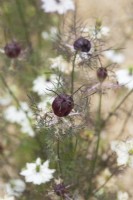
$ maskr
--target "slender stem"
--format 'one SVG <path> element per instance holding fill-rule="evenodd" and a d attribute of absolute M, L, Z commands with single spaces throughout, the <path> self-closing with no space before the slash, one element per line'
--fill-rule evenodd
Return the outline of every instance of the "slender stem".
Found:
<path fill-rule="evenodd" d="M 78 142 L 78 137 L 76 137 L 75 145 L 74 150 L 74 155 L 76 153 Z"/>
<path fill-rule="evenodd" d="M 71 77 L 71 95 L 73 95 L 74 89 L 74 79 L 75 67 L 75 63 L 77 52 L 75 52 L 72 64 L 72 68 Z"/>
<path fill-rule="evenodd" d="M 22 107 L 19 102 L 19 101 L 8 85 L 5 79 L 1 73 L 0 76 L 0 77 L 2 81 L 9 93 L 16 103 L 19 108 L 24 112 L 32 128 L 32 124 L 30 119 L 27 113 Z"/>
<path fill-rule="evenodd" d="M 105 187 L 107 183 L 111 180 L 114 175 L 119 171 L 120 167 L 117 168 L 117 169 L 112 172 L 112 173 L 107 179 L 104 183 L 95 190 L 93 191 L 93 195 L 96 196 L 96 193 L 104 187 Z"/>
<path fill-rule="evenodd" d="M 9 87 L 5 79 L 1 73 L 0 76 L 0 77 L 2 81 L 9 93 L 15 101 L 18 107 L 20 107 L 20 104 L 18 100 L 12 91 Z"/>
<path fill-rule="evenodd" d="M 24 15 L 23 11 L 21 3 L 22 5 L 22 1 L 18 0 L 15 0 L 18 12 L 19 16 L 23 26 L 24 30 L 25 37 L 29 46 L 31 45 L 30 38 L 29 34 L 28 27 L 25 17 L 25 13 Z"/>
<path fill-rule="evenodd" d="M 117 172 L 113 172 L 102 185 L 96 189 L 93 193 L 94 195 L 107 184 L 110 180 L 116 173 Z"/>
<path fill-rule="evenodd" d="M 105 120 L 104 119 L 104 124 L 106 124 L 106 123 L 116 112 L 121 106 L 130 95 L 132 94 L 133 90 L 132 88 L 121 101 L 114 109 L 112 112 L 111 111 Z"/>
<path fill-rule="evenodd" d="M 76 137 L 73 151 L 73 158 L 76 162 L 76 152 L 78 144 L 78 137 Z"/>
<path fill-rule="evenodd" d="M 121 136 L 124 131 L 129 119 L 130 119 L 131 116 L 133 111 L 133 104 L 125 119 L 121 129 L 118 135 L 118 137 Z"/>
<path fill-rule="evenodd" d="M 101 84 L 101 88 L 99 96 L 99 102 L 97 114 L 96 126 L 95 131 L 95 135 L 97 136 L 97 140 L 95 152 L 94 158 L 92 162 L 91 168 L 91 172 L 90 183 L 87 195 L 87 199 L 88 197 L 92 192 L 92 183 L 94 175 L 96 165 L 98 154 L 100 142 L 100 135 L 102 126 L 101 125 L 101 115 L 102 99 L 102 86 Z"/>
<path fill-rule="evenodd" d="M 60 177 L 62 177 L 62 169 L 61 164 L 60 151 L 60 141 L 58 137 L 57 142 L 57 157 L 58 161 L 57 159 L 58 164 Z"/>

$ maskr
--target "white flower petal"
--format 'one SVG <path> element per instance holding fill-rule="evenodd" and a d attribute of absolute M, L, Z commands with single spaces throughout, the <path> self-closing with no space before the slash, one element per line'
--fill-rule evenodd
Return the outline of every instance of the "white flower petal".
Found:
<path fill-rule="evenodd" d="M 116 76 L 119 83 L 120 84 L 121 84 L 128 88 L 128 89 L 132 89 L 133 87 L 133 75 L 129 73 L 129 70 L 127 69 L 123 69 L 116 71 Z"/>
<path fill-rule="evenodd" d="M 27 169 L 21 171 L 20 174 L 24 176 L 25 176 L 26 183 L 27 182 L 31 182 L 35 184 L 39 185 L 43 183 L 49 182 L 53 177 L 53 173 L 56 171 L 53 169 L 49 169 L 49 160 L 48 160 L 42 164 L 41 163 L 41 159 L 39 158 L 37 158 L 35 163 L 28 163 L 26 164 L 27 168 Z M 39 166 L 39 171 L 37 171 L 37 166 Z"/>
<path fill-rule="evenodd" d="M 129 156 L 127 152 L 127 154 L 125 153 L 120 153 L 116 155 L 118 156 L 117 159 L 117 163 L 119 166 L 122 165 L 127 165 L 128 163 Z"/>
<path fill-rule="evenodd" d="M 63 14 L 67 12 L 69 10 L 73 10 L 75 9 L 74 2 L 71 0 L 42 0 L 42 9 L 46 12 L 58 12 L 59 14 Z"/>
<path fill-rule="evenodd" d="M 18 197 L 21 196 L 22 192 L 25 190 L 26 186 L 24 182 L 25 181 L 23 181 L 19 179 L 14 179 L 10 180 L 10 182 L 6 184 L 6 193 L 10 196 L 14 196 Z"/>
<path fill-rule="evenodd" d="M 117 53 L 113 50 L 109 50 L 109 51 L 104 52 L 105 57 L 113 62 L 120 64 L 124 62 L 125 58 L 123 54 L 119 53 Z"/>
<path fill-rule="evenodd" d="M 127 192 L 125 192 L 119 191 L 117 194 L 117 200 L 128 200 L 129 198 L 129 196 Z"/>

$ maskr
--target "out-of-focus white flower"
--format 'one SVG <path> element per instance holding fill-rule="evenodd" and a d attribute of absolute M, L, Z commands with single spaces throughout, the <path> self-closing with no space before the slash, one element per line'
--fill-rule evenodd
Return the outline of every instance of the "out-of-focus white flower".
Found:
<path fill-rule="evenodd" d="M 54 97 L 49 96 L 45 96 L 47 97 L 44 97 L 42 101 L 37 104 L 38 109 L 45 112 L 50 111 L 48 110 L 49 108 L 49 104 L 51 108 L 51 105 L 54 99 Z"/>
<path fill-rule="evenodd" d="M 110 31 L 109 27 L 105 26 L 101 27 L 97 34 L 97 38 L 99 38 L 99 39 L 103 37 L 104 36 L 108 36 Z"/>
<path fill-rule="evenodd" d="M 119 83 L 120 84 L 121 84 L 128 88 L 128 89 L 132 89 L 133 87 L 133 76 L 132 71 L 131 73 L 129 68 L 129 70 L 127 69 L 123 69 L 116 71 L 116 76 Z"/>
<path fill-rule="evenodd" d="M 18 123 L 21 127 L 21 131 L 28 134 L 28 135 L 32 137 L 34 136 L 34 132 L 29 121 L 30 117 L 33 115 L 27 103 L 25 102 L 20 102 L 20 106 L 22 107 L 17 109 L 14 105 L 13 107 L 13 105 L 8 107 L 4 112 L 4 118 L 8 121 L 12 123 Z M 27 116 L 26 114 L 27 112 Z"/>
<path fill-rule="evenodd" d="M 16 107 L 12 105 L 13 106 L 10 106 L 5 110 L 4 115 L 5 119 L 11 122 L 12 123 L 21 123 L 25 117 L 25 113 L 21 110 L 16 108 Z"/>
<path fill-rule="evenodd" d="M 112 141 L 111 144 L 111 148 L 117 155 L 117 162 L 118 166 L 122 165 L 126 165 L 129 166 L 133 168 L 133 139 L 129 139 L 124 142 L 125 141 Z"/>
<path fill-rule="evenodd" d="M 76 59 L 75 62 L 77 65 L 83 62 L 88 61 L 91 57 L 91 55 L 93 51 L 93 49 L 91 49 L 89 53 L 89 54 L 85 52 L 80 52 L 76 55 Z"/>
<path fill-rule="evenodd" d="M 14 179 L 10 180 L 10 182 L 6 184 L 6 193 L 10 196 L 14 196 L 18 197 L 21 196 L 21 195 L 24 191 L 26 187 L 25 182 L 20 179 Z"/>
<path fill-rule="evenodd" d="M 25 176 L 25 181 L 27 182 L 31 182 L 35 184 L 39 185 L 43 183 L 49 182 L 53 177 L 53 173 L 55 172 L 55 169 L 49 169 L 49 162 L 48 160 L 42 164 L 41 163 L 41 159 L 39 158 L 38 157 L 35 163 L 27 163 L 26 165 L 26 169 L 22 170 L 20 174 L 23 176 Z"/>
<path fill-rule="evenodd" d="M 11 98 L 10 96 L 3 96 L 5 97 L 1 97 L 0 100 L 0 106 L 6 106 L 10 104 L 12 99 Z"/>
<path fill-rule="evenodd" d="M 42 33 L 42 38 L 45 40 L 55 40 L 57 35 L 57 28 L 55 27 L 51 27 L 49 31 L 48 32 L 44 31 Z"/>
<path fill-rule="evenodd" d="M 107 167 L 102 173 L 101 175 L 100 173 L 100 177 L 99 175 L 97 181 L 99 185 L 103 185 L 108 179 L 111 175 L 111 173 Z M 114 184 L 114 179 L 113 182 Z"/>
<path fill-rule="evenodd" d="M 71 0 L 42 0 L 42 8 L 44 11 L 49 13 L 50 12 L 56 12 L 60 14 L 64 14 L 69 10 L 73 10 L 75 9 L 74 2 Z"/>
<path fill-rule="evenodd" d="M 0 197 L 0 200 L 15 200 L 15 198 L 13 197 L 7 196 L 3 196 L 5 197 Z"/>
<path fill-rule="evenodd" d="M 117 196 L 117 200 L 128 200 L 129 198 L 129 196 L 127 192 L 118 191 Z"/>
<path fill-rule="evenodd" d="M 105 57 L 111 61 L 119 64 L 123 63 L 125 59 L 124 55 L 121 53 L 117 53 L 113 50 L 109 50 L 109 51 L 104 52 Z"/>
<path fill-rule="evenodd" d="M 55 75 L 51 75 L 49 78 L 49 79 L 44 75 L 40 76 L 39 76 L 33 81 L 33 85 L 32 90 L 38 94 L 39 96 L 46 95 L 47 92 L 48 94 L 48 90 L 53 90 L 59 81 L 57 76 Z"/>
<path fill-rule="evenodd" d="M 49 66 L 53 69 L 57 69 L 62 72 L 67 73 L 69 73 L 71 71 L 71 67 L 70 67 L 69 63 L 67 63 L 61 55 L 60 56 L 53 58 L 48 59 L 50 60 L 51 66 Z"/>
<path fill-rule="evenodd" d="M 25 102 L 20 102 L 20 106 L 22 107 L 17 109 L 14 105 L 10 106 L 5 110 L 4 115 L 7 120 L 13 123 L 20 123 L 25 120 L 26 115 L 25 112 L 26 112 L 28 117 L 31 117 L 32 115 L 32 113 L 27 103 Z"/>
<path fill-rule="evenodd" d="M 93 26 L 89 27 L 87 27 L 81 28 L 80 32 L 83 34 L 84 34 L 88 35 L 87 34 L 92 38 L 96 38 L 97 37 L 99 39 L 103 37 L 105 37 L 109 35 L 110 29 L 110 28 L 106 26 L 102 26 L 98 29 L 100 30 L 95 30 L 97 29 Z"/>
<path fill-rule="evenodd" d="M 29 136 L 34 137 L 35 134 L 32 128 L 28 119 L 26 117 L 25 120 L 20 124 L 21 126 L 21 130 L 23 133 L 27 133 Z"/>

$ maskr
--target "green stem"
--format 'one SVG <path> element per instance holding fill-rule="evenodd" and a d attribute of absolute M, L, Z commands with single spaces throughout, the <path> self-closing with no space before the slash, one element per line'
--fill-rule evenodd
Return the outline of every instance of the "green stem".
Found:
<path fill-rule="evenodd" d="M 118 135 L 118 137 L 122 135 L 124 131 L 129 120 L 132 114 L 133 110 L 133 104 L 125 119 L 121 129 Z"/>
<path fill-rule="evenodd" d="M 106 119 L 104 121 L 104 126 L 106 124 L 108 120 L 112 117 L 121 106 L 130 95 L 132 94 L 133 90 L 132 88 L 121 101 L 114 109 L 112 112 L 110 112 Z"/>
<path fill-rule="evenodd" d="M 62 169 L 61 164 L 60 151 L 60 141 L 61 140 L 57 139 L 57 157 L 58 161 L 57 159 L 59 171 L 60 177 L 62 177 Z"/>
<path fill-rule="evenodd" d="M 71 77 L 71 95 L 73 95 L 74 89 L 74 80 L 75 66 L 75 59 L 76 61 L 77 52 L 75 52 L 72 64 L 72 68 Z"/>
<path fill-rule="evenodd" d="M 22 25 L 23 27 L 25 32 L 23 33 L 25 33 L 25 37 L 29 46 L 31 45 L 30 38 L 28 30 L 28 28 L 25 18 L 21 4 L 22 2 L 22 0 L 20 4 L 20 0 L 15 0 L 18 12 L 18 13 L 20 17 L 21 23 L 22 21 Z"/>
<path fill-rule="evenodd" d="M 110 176 L 109 176 L 105 182 L 94 191 L 93 190 L 93 195 L 96 196 L 96 193 L 104 187 L 105 187 L 108 182 L 112 179 L 112 176 L 113 178 L 115 174 L 116 175 L 120 168 L 118 167 L 115 171 L 114 170 Z"/>
<path fill-rule="evenodd" d="M 74 156 L 75 156 L 77 148 L 78 142 L 78 137 L 76 137 L 76 139 L 74 149 Z"/>
<path fill-rule="evenodd" d="M 5 79 L 1 73 L 0 76 L 0 77 L 4 85 L 8 91 L 9 93 L 16 103 L 18 108 L 20 109 L 25 113 L 28 120 L 32 128 L 33 128 L 32 125 L 31 121 L 26 111 L 24 110 L 23 109 L 19 102 L 19 101 L 8 85 Z"/>
<path fill-rule="evenodd" d="M 99 96 L 99 102 L 97 114 L 96 126 L 95 131 L 95 135 L 97 136 L 97 140 L 95 152 L 94 159 L 93 159 L 90 171 L 91 171 L 91 177 L 89 179 L 90 184 L 89 187 L 87 195 L 87 199 L 90 194 L 91 196 L 92 190 L 92 184 L 95 171 L 96 164 L 98 156 L 98 154 L 100 143 L 100 135 L 102 126 L 100 125 L 102 125 L 101 122 L 101 115 L 102 99 L 102 86 L 101 89 Z"/>
<path fill-rule="evenodd" d="M 96 193 L 104 187 L 105 187 L 105 186 L 116 173 L 117 172 L 113 172 L 102 185 L 93 192 L 94 196 L 95 196 Z"/>

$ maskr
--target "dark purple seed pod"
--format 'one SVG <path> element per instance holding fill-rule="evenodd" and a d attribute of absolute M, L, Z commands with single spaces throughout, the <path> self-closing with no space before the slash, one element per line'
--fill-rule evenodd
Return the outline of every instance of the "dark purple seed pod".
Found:
<path fill-rule="evenodd" d="M 21 51 L 21 47 L 19 43 L 15 42 L 12 42 L 8 44 L 4 47 L 5 54 L 10 58 L 16 58 L 20 55 Z"/>
<path fill-rule="evenodd" d="M 74 106 L 74 102 L 72 97 L 66 94 L 61 94 L 57 96 L 54 100 L 52 104 L 52 107 L 54 114 L 58 116 L 59 117 L 64 117 L 68 115 L 70 113 Z"/>
<path fill-rule="evenodd" d="M 66 193 L 68 193 L 66 186 L 62 183 L 58 184 L 54 186 L 54 191 L 56 194 L 57 195 L 63 197 L 64 197 Z"/>
<path fill-rule="evenodd" d="M 108 76 L 107 69 L 103 67 L 100 67 L 97 71 L 97 76 L 100 82 L 103 82 L 106 78 Z"/>
<path fill-rule="evenodd" d="M 90 41 L 82 37 L 79 38 L 75 41 L 73 45 L 75 50 L 78 51 L 85 52 L 89 52 L 91 48 L 91 44 Z"/>

